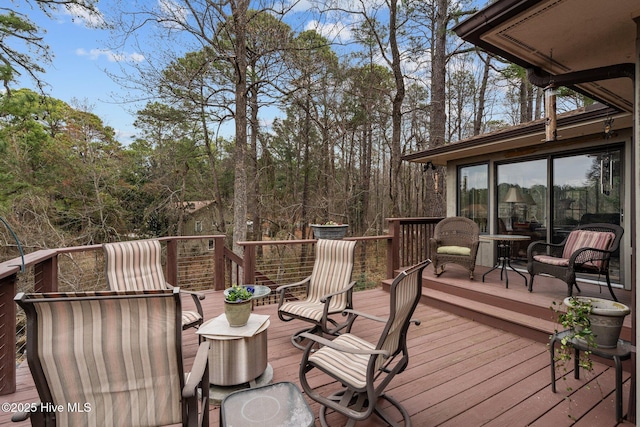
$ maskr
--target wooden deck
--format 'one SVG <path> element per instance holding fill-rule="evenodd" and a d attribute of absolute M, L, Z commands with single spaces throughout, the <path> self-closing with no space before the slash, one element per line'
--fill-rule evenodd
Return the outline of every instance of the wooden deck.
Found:
<path fill-rule="evenodd" d="M 477 270 L 475 282 L 465 279 L 465 273 L 452 268 L 435 281 L 431 270 L 426 271 L 423 299 L 414 316 L 422 321 L 421 326 L 411 326 L 409 333 L 410 362 L 407 370 L 395 378 L 388 389 L 388 393 L 403 403 L 415 426 L 566 426 L 570 425 L 608 427 L 617 425 L 614 412 L 614 369 L 606 364 L 595 363 L 595 378 L 576 381 L 570 373 L 566 381 L 558 380 L 558 393 L 552 393 L 550 388 L 549 355 L 545 340 L 535 338 L 550 334 L 545 329 L 554 326 L 549 320 L 536 320 L 534 313 L 549 315 L 550 300 L 562 300 L 567 288 L 559 282 L 538 283 L 533 293 L 527 293 L 518 275 L 511 276 L 508 290 L 495 271 L 485 283 L 481 282 L 482 269 Z M 271 315 L 268 351 L 274 382 L 289 381 L 298 384 L 298 371 L 301 353 L 290 344 L 290 335 L 304 325 L 296 320 L 285 324 L 277 318 L 275 305 L 256 306 L 255 313 Z M 381 289 L 357 292 L 353 302 L 358 310 L 384 316 L 388 310 L 388 293 Z M 18 368 L 18 392 L 2 397 L 2 402 L 34 402 L 37 397 L 27 366 Z M 222 312 L 222 293 L 210 292 L 203 302 L 206 318 L 213 318 Z M 192 331 L 185 331 L 183 344 L 187 368 L 192 362 L 198 340 Z M 382 327 L 362 320 L 354 325 L 353 332 L 373 339 Z M 513 322 L 542 324 L 533 334 L 509 332 L 505 325 Z M 627 365 L 625 365 L 623 408 L 627 413 L 630 381 Z M 219 408 L 213 404 L 210 413 L 212 426 L 218 426 Z M 503 302 L 495 299 L 515 301 L 515 314 L 507 312 Z M 0 412 L 0 425 L 9 425 L 10 414 Z M 383 424 L 374 417 L 359 426 L 378 426 Z M 317 418 L 319 405 L 308 401 Z M 618 291 L 619 298 L 624 301 L 628 296 L 626 292 Z M 567 386 L 575 389 L 568 400 Z M 583 294 L 594 291 L 583 286 Z M 341 425 L 341 421 L 334 418 L 332 424 Z M 327 388 L 333 386 L 317 378 Z M 513 330 L 524 331 L 521 324 Z M 468 292 L 477 300 L 469 301 Z M 500 324 L 495 318 L 506 318 Z M 634 425 L 627 421 L 619 425 Z M 463 312 L 464 318 L 455 312 Z"/>

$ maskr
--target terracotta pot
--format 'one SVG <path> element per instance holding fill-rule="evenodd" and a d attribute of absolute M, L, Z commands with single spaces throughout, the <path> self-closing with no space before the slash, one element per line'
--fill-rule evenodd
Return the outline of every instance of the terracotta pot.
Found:
<path fill-rule="evenodd" d="M 233 302 L 225 300 L 225 315 L 230 327 L 240 327 L 246 325 L 250 316 L 252 307 L 252 300 L 238 301 Z"/>
<path fill-rule="evenodd" d="M 590 316 L 591 328 L 598 348 L 616 348 L 625 317 L 630 313 L 630 308 L 624 304 L 609 300 L 592 297 L 579 297 L 573 297 L 578 300 L 587 300 L 591 302 L 592 308 Z M 569 307 L 571 306 L 571 297 L 564 298 L 564 304 Z"/>

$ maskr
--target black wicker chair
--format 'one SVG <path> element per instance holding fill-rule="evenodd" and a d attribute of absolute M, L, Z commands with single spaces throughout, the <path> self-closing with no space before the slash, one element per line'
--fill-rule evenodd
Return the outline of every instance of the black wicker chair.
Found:
<path fill-rule="evenodd" d="M 541 241 L 531 243 L 527 249 L 528 271 L 531 276 L 529 284 L 529 291 L 532 292 L 534 277 L 538 274 L 547 274 L 564 281 L 568 287 L 568 295 L 572 296 L 573 286 L 580 290 L 576 283 L 576 273 L 601 274 L 605 275 L 609 291 L 613 299 L 617 301 L 610 282 L 609 265 L 612 254 L 618 250 L 624 230 L 619 225 L 603 223 L 595 223 L 577 226 L 560 244 L 552 244 Z"/>

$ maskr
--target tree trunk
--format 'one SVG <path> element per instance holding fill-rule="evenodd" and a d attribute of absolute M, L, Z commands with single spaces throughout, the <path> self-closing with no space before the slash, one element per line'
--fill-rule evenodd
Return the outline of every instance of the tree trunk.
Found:
<path fill-rule="evenodd" d="M 402 115 L 402 107 L 405 95 L 404 79 L 401 67 L 401 61 L 397 37 L 397 10 L 398 0 L 391 0 L 390 5 L 389 40 L 392 56 L 392 67 L 396 88 L 396 92 L 393 98 L 392 105 L 392 136 L 390 154 L 390 190 L 391 212 L 391 216 L 400 216 L 402 210 L 400 198 L 402 191 L 400 171 L 402 163 L 401 158 L 401 137 Z"/>
<path fill-rule="evenodd" d="M 242 249 L 237 242 L 246 240 L 247 220 L 247 188 L 246 169 L 247 147 L 247 83 L 246 79 L 247 65 L 246 42 L 248 0 L 239 0 L 235 2 L 231 1 L 231 5 L 234 23 L 235 41 L 235 133 L 236 137 L 235 150 L 234 208 L 233 251 L 238 254 L 242 255 Z"/>

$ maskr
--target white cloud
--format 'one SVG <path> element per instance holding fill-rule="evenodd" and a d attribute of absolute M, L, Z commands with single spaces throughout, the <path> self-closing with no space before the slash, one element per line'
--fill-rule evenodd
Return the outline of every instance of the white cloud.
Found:
<path fill-rule="evenodd" d="M 342 22 L 326 23 L 321 23 L 316 20 L 310 20 L 306 26 L 305 30 L 314 30 L 324 37 L 328 40 L 334 42 L 345 43 L 351 40 L 353 36 L 350 27 L 346 24 Z"/>
<path fill-rule="evenodd" d="M 158 0 L 158 5 L 160 9 L 160 14 L 169 21 L 161 23 L 166 26 L 171 28 L 175 27 L 175 28 L 179 27 L 178 23 L 185 23 L 190 15 L 190 11 L 185 7 L 181 6 L 172 0 Z"/>
<path fill-rule="evenodd" d="M 81 7 L 76 4 L 71 4 L 63 7 L 62 8 L 63 13 L 71 16 L 73 22 L 91 28 L 97 28 L 103 26 L 105 22 L 104 18 L 98 9 L 94 12 L 89 11 Z"/>
<path fill-rule="evenodd" d="M 141 54 L 137 53 L 117 53 L 109 50 L 103 49 L 92 49 L 88 51 L 82 48 L 75 49 L 78 56 L 83 56 L 88 57 L 92 60 L 96 60 L 104 56 L 109 62 L 140 62 L 144 61 L 145 57 Z"/>

